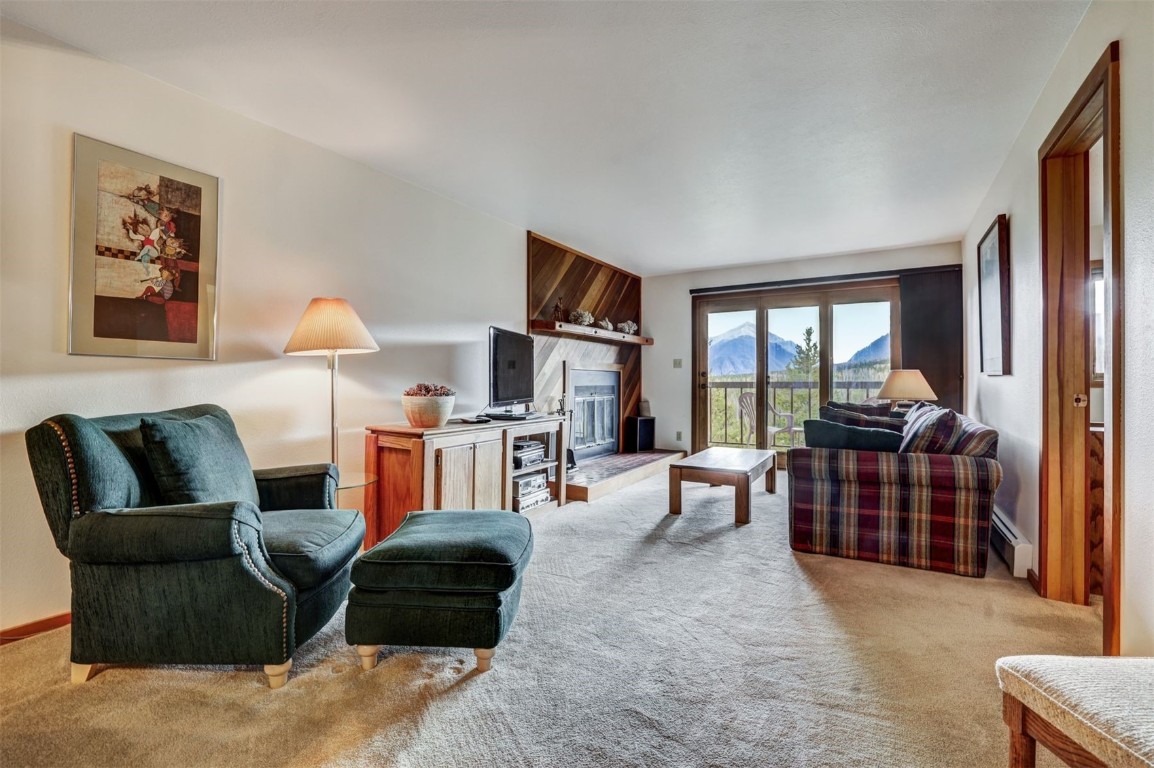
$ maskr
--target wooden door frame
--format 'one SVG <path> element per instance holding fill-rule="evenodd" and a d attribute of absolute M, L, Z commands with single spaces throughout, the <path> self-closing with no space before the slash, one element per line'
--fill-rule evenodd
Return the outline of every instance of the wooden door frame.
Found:
<path fill-rule="evenodd" d="M 1089 314 L 1067 312 L 1085 303 L 1085 287 L 1077 285 L 1078 275 L 1089 276 L 1089 237 L 1086 174 L 1089 148 L 1101 138 L 1103 142 L 1104 180 L 1104 275 L 1106 282 L 1106 342 L 1104 436 L 1103 605 L 1103 654 L 1116 656 L 1120 651 L 1121 542 L 1123 514 L 1123 245 L 1120 164 L 1120 45 L 1116 40 L 1108 46 L 1039 149 L 1039 174 L 1043 319 L 1042 420 L 1040 503 L 1039 570 L 1030 579 L 1043 597 L 1085 604 L 1089 602 L 1089 569 L 1088 500 L 1082 508 L 1064 502 L 1064 494 L 1087 479 L 1084 462 L 1078 470 L 1078 456 L 1084 457 L 1088 431 L 1077 429 L 1081 418 L 1070 420 L 1073 387 L 1084 386 L 1080 391 L 1089 394 L 1089 361 L 1084 352 L 1062 355 L 1063 343 L 1089 343 Z"/>

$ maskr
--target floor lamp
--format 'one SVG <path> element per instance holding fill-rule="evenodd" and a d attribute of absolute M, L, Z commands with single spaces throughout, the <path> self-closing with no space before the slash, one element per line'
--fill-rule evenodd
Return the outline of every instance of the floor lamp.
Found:
<path fill-rule="evenodd" d="M 342 298 L 312 298 L 284 349 L 286 355 L 327 355 L 331 382 L 331 460 L 334 465 L 338 465 L 338 413 L 337 408 L 338 360 L 339 354 L 357 354 L 379 351 L 379 347 L 353 308 Z"/>

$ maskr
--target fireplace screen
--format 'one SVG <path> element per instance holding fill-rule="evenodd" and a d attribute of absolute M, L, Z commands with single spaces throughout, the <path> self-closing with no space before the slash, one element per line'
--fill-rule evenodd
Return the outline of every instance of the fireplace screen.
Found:
<path fill-rule="evenodd" d="M 578 459 L 617 452 L 619 416 L 618 393 L 618 373 L 614 371 L 598 371 L 576 370 L 572 372 L 573 382 L 573 405 L 572 446 Z"/>

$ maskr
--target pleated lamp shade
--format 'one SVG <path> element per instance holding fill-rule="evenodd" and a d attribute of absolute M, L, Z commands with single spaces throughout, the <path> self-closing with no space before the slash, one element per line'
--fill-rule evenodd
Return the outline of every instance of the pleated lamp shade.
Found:
<path fill-rule="evenodd" d="M 877 398 L 884 399 L 905 401 L 936 400 L 937 396 L 928 383 L 919 369 L 899 369 L 891 371 L 883 385 L 877 394 Z"/>
<path fill-rule="evenodd" d="M 344 298 L 317 298 L 311 300 L 284 349 L 285 354 L 295 355 L 348 354 L 364 353 L 378 351 L 379 347 L 355 311 Z"/>

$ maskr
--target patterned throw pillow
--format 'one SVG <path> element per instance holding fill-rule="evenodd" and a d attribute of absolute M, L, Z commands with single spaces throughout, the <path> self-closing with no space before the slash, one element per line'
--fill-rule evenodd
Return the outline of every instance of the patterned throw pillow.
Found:
<path fill-rule="evenodd" d="M 923 400 L 917 402 L 908 409 L 904 415 L 904 418 L 908 421 L 914 420 L 919 412 L 923 409 L 934 409 L 938 407 Z"/>
<path fill-rule="evenodd" d="M 907 418 L 903 441 L 899 449 L 900 453 L 950 454 L 961 432 L 961 423 L 959 415 L 952 410 L 931 406 L 919 409 L 913 418 Z"/>
<path fill-rule="evenodd" d="M 904 432 L 906 421 L 903 419 L 867 416 L 822 405 L 819 409 L 820 419 L 844 425 L 869 428 L 886 429 L 897 432 Z"/>

